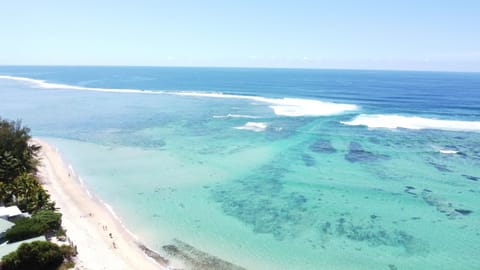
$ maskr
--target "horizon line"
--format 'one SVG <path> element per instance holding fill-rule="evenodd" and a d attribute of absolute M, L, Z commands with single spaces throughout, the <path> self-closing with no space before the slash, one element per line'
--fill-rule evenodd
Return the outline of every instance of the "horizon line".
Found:
<path fill-rule="evenodd" d="M 87 64 L 0 64 L 0 67 L 120 67 L 143 68 L 214 68 L 223 69 L 221 68 L 230 69 L 269 69 L 312 70 L 321 70 L 344 71 L 378 71 L 401 72 L 427 72 L 450 73 L 480 73 L 480 71 L 470 71 L 441 69 L 437 70 L 425 69 L 399 69 L 387 68 L 383 69 L 377 68 L 339 68 L 317 67 L 290 67 L 262 66 L 204 66 L 200 65 L 196 66 L 185 66 L 177 65 L 179 66 L 169 65 L 129 65 L 127 64 L 123 65 L 95 64 L 91 65 Z"/>

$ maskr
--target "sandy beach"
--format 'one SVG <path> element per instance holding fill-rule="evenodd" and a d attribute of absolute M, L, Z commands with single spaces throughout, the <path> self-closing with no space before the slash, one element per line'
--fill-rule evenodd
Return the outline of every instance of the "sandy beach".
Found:
<path fill-rule="evenodd" d="M 83 187 L 70 170 L 54 147 L 39 139 L 32 139 L 32 143 L 42 146 L 39 157 L 41 161 L 38 174 L 44 186 L 48 191 L 62 215 L 62 225 L 67 231 L 68 238 L 77 246 L 78 254 L 76 262 L 76 269 L 98 270 L 103 269 L 107 270 L 132 269 L 167 269 L 167 267 L 156 262 L 142 251 L 134 236 L 128 233 L 121 224 L 98 199 L 90 195 L 87 190 Z"/>

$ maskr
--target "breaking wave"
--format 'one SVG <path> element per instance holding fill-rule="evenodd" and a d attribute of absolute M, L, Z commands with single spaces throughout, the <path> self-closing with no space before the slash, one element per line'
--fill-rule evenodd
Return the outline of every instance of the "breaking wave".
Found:
<path fill-rule="evenodd" d="M 241 118 L 254 119 L 261 118 L 257 116 L 246 115 L 238 114 L 228 114 L 226 115 L 214 115 L 213 118 L 221 119 L 226 118 Z"/>
<path fill-rule="evenodd" d="M 248 130 L 252 131 L 257 132 L 265 131 L 266 130 L 268 126 L 266 123 L 258 122 L 248 122 L 244 125 L 239 127 L 235 127 L 235 129 L 244 130 Z"/>
<path fill-rule="evenodd" d="M 354 126 L 366 126 L 370 128 L 382 128 L 393 129 L 402 128 L 416 130 L 428 129 L 452 131 L 480 132 L 480 121 L 467 121 L 451 120 L 427 118 L 412 116 L 390 115 L 384 115 L 380 114 L 376 115 L 368 115 L 362 114 L 355 117 L 353 120 L 341 122 L 342 124 Z"/>
<path fill-rule="evenodd" d="M 230 94 L 226 94 L 219 92 L 178 91 L 159 91 L 136 89 L 101 88 L 77 86 L 47 82 L 43 80 L 12 76 L 0 75 L 0 79 L 14 80 L 31 84 L 40 88 L 51 89 L 65 89 L 87 91 L 124 93 L 147 94 L 166 94 L 182 96 L 191 96 L 213 98 L 239 99 L 250 100 L 266 104 L 271 108 L 276 115 L 283 116 L 297 117 L 302 116 L 327 116 L 341 114 L 346 112 L 358 110 L 359 108 L 357 105 L 336 103 L 309 99 L 293 98 L 270 98 L 255 96 L 247 96 Z"/>

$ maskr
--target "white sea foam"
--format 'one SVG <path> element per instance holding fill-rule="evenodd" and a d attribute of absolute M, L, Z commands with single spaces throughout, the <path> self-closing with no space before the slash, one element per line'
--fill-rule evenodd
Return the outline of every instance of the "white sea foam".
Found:
<path fill-rule="evenodd" d="M 4 75 L 0 75 L 0 79 L 5 79 L 19 81 L 28 83 L 40 88 L 49 89 L 59 89 L 78 90 L 89 91 L 102 92 L 125 93 L 132 93 L 155 94 L 164 94 L 164 92 L 159 91 L 155 91 L 136 89 L 130 89 L 108 88 L 100 88 L 77 86 L 63 84 L 46 82 L 45 80 L 33 79 L 24 77 L 20 77 Z"/>
<path fill-rule="evenodd" d="M 443 149 L 439 149 L 438 151 L 443 154 L 456 154 L 459 152 L 455 150 Z"/>
<path fill-rule="evenodd" d="M 241 118 L 254 119 L 261 118 L 257 116 L 246 115 L 238 114 L 228 114 L 226 115 L 214 115 L 213 118 L 221 119 L 226 118 Z"/>
<path fill-rule="evenodd" d="M 72 166 L 70 165 L 72 164 L 68 164 L 68 168 L 70 173 L 74 178 L 76 176 L 75 172 Z"/>
<path fill-rule="evenodd" d="M 107 203 L 101 200 L 100 199 L 101 203 L 103 203 L 106 208 L 112 215 L 120 224 L 123 224 L 122 220 L 118 217 L 111 206 Z"/>
<path fill-rule="evenodd" d="M 442 154 L 455 154 L 459 153 L 459 151 L 451 149 L 446 148 L 442 148 L 438 146 L 434 145 L 431 147 L 435 150 L 434 151 L 438 152 Z"/>
<path fill-rule="evenodd" d="M 269 98 L 254 96 L 247 96 L 218 93 L 198 92 L 193 92 L 183 91 L 181 92 L 169 92 L 178 95 L 217 98 L 242 99 L 255 101 L 261 103 L 265 103 L 270 105 L 269 107 L 273 110 L 276 115 L 296 117 L 301 116 L 327 116 L 339 114 L 360 109 L 357 105 L 326 102 L 317 100 L 294 98 Z"/>
<path fill-rule="evenodd" d="M 362 125 L 371 128 L 385 128 L 392 129 L 401 128 L 417 130 L 426 129 L 453 131 L 480 132 L 480 121 L 466 121 L 450 120 L 426 118 L 412 116 L 390 115 L 366 115 L 362 114 L 355 117 L 353 120 L 341 122 L 342 124 L 356 126 Z"/>
<path fill-rule="evenodd" d="M 139 237 L 133 233 L 133 232 L 128 229 L 122 224 L 122 228 L 131 236 L 136 240 L 138 241 L 139 239 Z"/>
<path fill-rule="evenodd" d="M 84 183 L 83 179 L 79 176 L 78 175 L 78 179 L 82 187 L 84 187 Z"/>
<path fill-rule="evenodd" d="M 296 117 L 301 116 L 327 116 L 339 114 L 360 109 L 357 105 L 335 103 L 309 99 L 289 98 L 269 98 L 254 96 L 249 96 L 226 94 L 219 92 L 178 91 L 158 91 L 135 89 L 97 88 L 67 85 L 66 84 L 50 83 L 43 80 L 4 75 L 0 75 L 0 79 L 6 79 L 20 81 L 32 84 L 40 88 L 49 89 L 63 89 L 89 91 L 116 93 L 153 94 L 167 94 L 183 96 L 191 96 L 213 98 L 242 99 L 255 101 L 264 104 L 269 104 L 269 107 L 273 110 L 276 115 Z"/>
<path fill-rule="evenodd" d="M 99 201 L 102 203 L 111 214 L 119 223 L 125 231 L 126 232 L 136 240 L 138 241 L 139 239 L 140 238 L 136 235 L 125 226 L 123 222 L 120 218 L 116 213 L 112 207 L 107 203 L 100 199 Z"/>
<path fill-rule="evenodd" d="M 244 125 L 239 127 L 235 127 L 235 129 L 244 130 L 248 130 L 258 132 L 265 131 L 268 126 L 266 123 L 260 122 L 248 122 Z"/>
<path fill-rule="evenodd" d="M 326 102 L 315 100 L 300 99 L 288 98 L 282 99 L 269 99 L 270 103 L 275 104 L 270 106 L 274 110 L 275 114 L 279 115 L 288 116 L 324 116 L 340 114 L 349 111 L 359 110 L 358 106 L 350 104 L 340 104 L 336 103 Z"/>
<path fill-rule="evenodd" d="M 85 189 L 86 192 L 89 198 L 93 198 L 92 194 L 90 193 L 88 189 Z"/>

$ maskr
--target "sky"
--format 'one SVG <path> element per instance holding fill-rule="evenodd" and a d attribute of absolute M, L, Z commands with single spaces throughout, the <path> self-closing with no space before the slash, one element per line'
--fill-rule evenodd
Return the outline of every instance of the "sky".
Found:
<path fill-rule="evenodd" d="M 169 0 L 88 0 L 76 1 L 54 0 L 0 0 L 0 65 L 98 65 L 269 67 L 424 70 L 480 71 L 480 0 L 349 0 L 324 1 L 320 0 L 222 0 Z"/>

